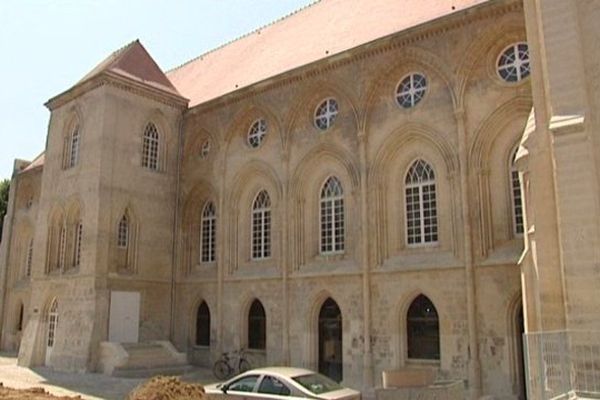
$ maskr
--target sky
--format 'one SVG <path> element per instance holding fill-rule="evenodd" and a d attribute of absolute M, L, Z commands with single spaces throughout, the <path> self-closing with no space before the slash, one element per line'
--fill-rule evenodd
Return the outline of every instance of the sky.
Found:
<path fill-rule="evenodd" d="M 71 87 L 97 64 L 114 51 L 138 38 L 164 72 L 203 53 L 290 13 L 313 2 L 313 0 L 39 0 L 0 0 L 0 138 L 0 179 L 11 178 L 14 158 L 31 160 L 44 150 L 50 113 L 43 104 L 49 99 Z"/>

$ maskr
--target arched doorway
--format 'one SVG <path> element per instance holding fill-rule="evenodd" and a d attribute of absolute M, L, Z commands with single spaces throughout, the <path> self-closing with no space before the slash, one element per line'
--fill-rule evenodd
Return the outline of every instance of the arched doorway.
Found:
<path fill-rule="evenodd" d="M 196 333 L 195 344 L 198 346 L 210 346 L 210 322 L 211 317 L 209 308 L 205 300 L 200 305 L 197 310 L 196 321 Z"/>
<path fill-rule="evenodd" d="M 319 313 L 318 328 L 318 368 L 319 372 L 340 383 L 343 376 L 342 329 L 342 315 L 340 309 L 337 304 L 333 299 L 329 298 L 322 305 Z"/>
<path fill-rule="evenodd" d="M 50 358 L 54 347 L 56 331 L 58 323 L 58 306 L 57 299 L 54 299 L 51 304 L 48 310 L 47 321 L 46 349 L 45 358 L 45 364 L 49 365 Z"/>
<path fill-rule="evenodd" d="M 440 360 L 440 354 L 439 320 L 437 310 L 429 298 L 421 294 L 414 299 L 409 308 L 407 314 L 407 356 L 409 359 Z"/>
<path fill-rule="evenodd" d="M 516 377 L 517 383 L 516 387 L 519 400 L 526 400 L 526 386 L 525 384 L 526 380 L 525 375 L 523 338 L 524 330 L 524 318 L 522 306 L 519 306 L 515 316 L 515 325 L 516 361 Z"/>

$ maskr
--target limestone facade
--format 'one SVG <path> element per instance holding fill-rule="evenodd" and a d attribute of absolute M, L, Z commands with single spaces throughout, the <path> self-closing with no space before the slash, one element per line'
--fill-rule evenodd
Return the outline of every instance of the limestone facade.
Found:
<path fill-rule="evenodd" d="M 554 37 L 538 30 L 534 1 L 490 0 L 325 58 L 189 108 L 184 88 L 170 85 L 171 71 L 164 77 L 138 42 L 121 49 L 75 86 L 46 103 L 51 111 L 46 150 L 39 160 L 15 163 L 9 211 L 4 223 L 7 234 L 0 247 L 0 309 L 1 347 L 19 350 L 19 363 L 76 371 L 97 369 L 99 344 L 111 337 L 111 292 L 138 292 L 140 297 L 137 341 L 169 340 L 195 364 L 209 366 L 224 352 L 247 347 L 253 365 L 291 365 L 320 369 L 323 365 L 323 306 L 333 299 L 341 314 L 341 341 L 332 342 L 343 384 L 360 389 L 381 385 L 381 371 L 403 367 L 434 368 L 438 379 L 464 380 L 472 398 L 486 393 L 500 399 L 524 398 L 525 389 L 521 323 L 528 332 L 568 328 L 597 329 L 597 301 L 591 293 L 575 291 L 581 280 L 599 279 L 594 266 L 597 219 L 579 214 L 581 208 L 568 205 L 574 184 L 589 196 L 577 198 L 595 210 L 599 193 L 595 186 L 562 178 L 574 169 L 573 155 L 596 183 L 591 127 L 564 138 L 565 146 L 553 153 L 529 149 L 522 133 L 548 126 L 547 81 L 565 71 L 541 55 L 542 37 Z M 437 312 L 439 354 L 416 358 L 408 310 L 421 295 L 429 300 Z M 431 170 L 428 190 L 420 186 L 418 202 L 424 212 L 424 190 L 435 191 L 427 206 L 436 210 L 427 239 L 423 213 L 416 219 L 422 224 L 417 243 L 409 230 L 411 204 L 409 171 L 419 161 Z M 533 74 L 515 82 L 506 82 L 497 70 L 503 52 L 520 44 L 531 48 Z M 427 78 L 423 97 L 410 108 L 401 107 L 396 98 L 401 80 L 416 73 Z M 335 120 L 322 131 L 313 116 L 326 99 L 336 100 Z M 331 202 L 334 227 L 325 219 L 323 187 L 332 178 L 340 188 Z M 580 37 L 596 35 L 591 16 L 599 12 L 592 2 L 580 2 L 576 10 L 588 20 Z M 258 299 L 264 310 L 265 335 L 248 318 Z M 264 137 L 253 147 L 247 137 L 256 121 L 264 121 Z M 210 327 L 199 341 L 198 309 L 209 310 Z M 579 266 L 578 257 L 586 259 L 588 276 L 562 266 L 567 258 Z M 578 65 L 584 84 L 599 52 L 589 49 L 595 57 Z M 577 236 L 569 217 L 588 225 L 590 232 Z M 545 259 L 548 276 L 535 275 L 533 266 Z M 148 68 L 141 73 L 125 61 L 133 57 Z M 269 202 L 253 208 L 261 191 L 267 192 Z M 572 102 L 561 98 L 566 110 L 559 115 L 573 116 Z M 576 38 L 572 41 L 592 48 L 598 41 Z M 521 223 L 521 192 L 525 197 L 525 225 Z M 517 165 L 524 171 L 523 191 L 517 178 Z M 51 318 L 53 301 L 58 303 L 57 322 Z M 115 62 L 130 74 L 116 74 Z M 52 330 L 54 344 L 48 347 L 48 331 Z M 581 247 L 567 244 L 576 236 Z M 535 125 L 529 116 L 535 103 Z M 581 138 L 569 147 L 569 137 Z"/>

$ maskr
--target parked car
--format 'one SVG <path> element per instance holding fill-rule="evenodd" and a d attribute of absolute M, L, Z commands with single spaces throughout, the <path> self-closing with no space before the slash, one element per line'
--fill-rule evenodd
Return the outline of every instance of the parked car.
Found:
<path fill-rule="evenodd" d="M 212 398 L 220 400 L 225 399 L 237 400 L 248 399 L 282 400 L 303 399 L 336 400 L 361 400 L 361 393 L 353 389 L 345 388 L 327 377 L 310 370 L 297 368 L 283 367 L 270 367 L 266 368 L 255 369 L 242 373 L 231 379 L 222 383 L 205 386 L 206 393 Z"/>

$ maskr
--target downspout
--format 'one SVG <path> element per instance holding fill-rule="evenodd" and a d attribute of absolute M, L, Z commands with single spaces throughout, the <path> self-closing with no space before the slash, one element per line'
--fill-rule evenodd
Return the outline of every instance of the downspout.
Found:
<path fill-rule="evenodd" d="M 176 184 L 175 203 L 173 228 L 172 237 L 172 258 L 171 271 L 170 294 L 170 317 L 169 340 L 174 344 L 175 324 L 175 309 L 176 281 L 176 267 L 178 259 L 177 254 L 177 249 L 179 226 L 180 190 L 181 168 L 183 161 L 183 149 L 184 142 L 183 138 L 184 132 L 184 114 L 183 112 L 179 120 L 178 145 L 178 156 L 176 174 Z"/>

